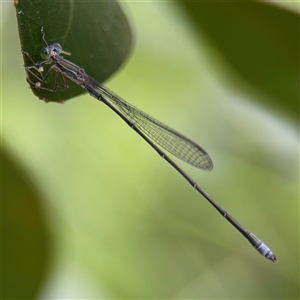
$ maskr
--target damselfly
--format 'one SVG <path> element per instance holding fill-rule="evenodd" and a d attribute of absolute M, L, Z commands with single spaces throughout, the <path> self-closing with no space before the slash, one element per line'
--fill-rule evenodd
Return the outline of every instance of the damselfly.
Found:
<path fill-rule="evenodd" d="M 61 55 L 70 55 L 70 53 L 63 50 L 59 43 L 55 43 L 48 45 L 45 39 L 45 34 L 42 27 L 42 38 L 46 46 L 42 48 L 40 54 L 44 61 L 37 63 L 33 61 L 29 53 L 22 51 L 34 63 L 30 66 L 25 66 L 27 74 L 27 79 L 32 89 L 42 89 L 53 92 L 60 88 L 59 81 L 59 76 L 61 76 L 63 83 L 63 87 L 68 87 L 67 78 L 83 88 L 92 96 L 105 104 L 111 109 L 120 117 L 138 134 L 192 186 L 229 222 L 245 237 L 258 252 L 273 262 L 277 262 L 277 258 L 268 247 L 251 232 L 234 219 L 231 215 L 212 198 L 191 178 L 156 145 L 158 145 L 183 161 L 198 168 L 210 171 L 213 167 L 212 161 L 204 149 L 188 138 L 169 127 L 145 113 L 127 102 L 91 77 L 87 75 L 84 69 L 65 59 Z M 54 88 L 48 88 L 43 86 L 52 72 L 56 72 Z M 44 74 L 44 65 L 50 65 L 48 71 Z M 31 78 L 38 80 L 34 82 Z"/>

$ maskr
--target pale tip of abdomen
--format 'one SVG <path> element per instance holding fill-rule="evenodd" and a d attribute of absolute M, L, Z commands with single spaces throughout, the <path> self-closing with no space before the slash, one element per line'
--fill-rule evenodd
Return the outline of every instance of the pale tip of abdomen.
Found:
<path fill-rule="evenodd" d="M 278 262 L 276 255 L 274 254 L 270 251 L 268 255 L 265 257 L 275 263 L 279 263 Z"/>

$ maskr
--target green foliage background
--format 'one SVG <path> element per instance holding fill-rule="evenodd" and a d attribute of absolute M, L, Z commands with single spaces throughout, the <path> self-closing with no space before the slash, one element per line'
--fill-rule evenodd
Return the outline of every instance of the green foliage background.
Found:
<path fill-rule="evenodd" d="M 293 7 L 264 4 L 269 8 L 253 2 L 225 4 L 222 14 L 200 2 L 193 12 L 188 3 L 156 2 L 129 2 L 123 5 L 134 32 L 135 46 L 130 60 L 107 85 L 126 100 L 190 137 L 206 149 L 213 159 L 215 168 L 209 174 L 178 162 L 202 187 L 241 222 L 261 238 L 277 255 L 279 263 L 275 265 L 263 258 L 177 174 L 127 126 L 105 107 L 87 94 L 62 104 L 39 102 L 26 83 L 15 14 L 11 2 L 2 2 L 2 48 L 1 74 L 2 136 L 2 210 L 1 214 L 2 238 L 2 275 L 2 298 L 98 298 L 261 299 L 299 299 L 299 148 L 298 133 L 299 77 L 299 44 L 282 41 L 285 32 L 278 31 L 299 19 L 299 11 Z M 264 67 L 252 47 L 247 48 L 249 41 L 260 43 L 273 74 L 252 75 Z M 235 26 L 245 37 L 244 47 L 233 38 L 228 19 L 234 21 Z M 70 60 L 79 63 L 80 55 L 75 56 L 73 49 L 65 49 L 73 52 Z M 254 32 L 252 24 L 261 24 Z M 274 45 L 274 52 L 269 51 L 269 44 Z M 299 34 L 291 37 L 299 42 Z M 79 40 L 80 48 L 87 41 Z M 243 65 L 243 58 L 248 57 L 247 64 Z M 211 24 L 220 27 L 212 31 Z M 282 81 L 277 73 L 282 71 Z"/>

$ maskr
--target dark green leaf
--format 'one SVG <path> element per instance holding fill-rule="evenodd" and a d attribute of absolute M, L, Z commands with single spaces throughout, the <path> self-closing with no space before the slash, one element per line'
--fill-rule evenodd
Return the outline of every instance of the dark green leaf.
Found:
<path fill-rule="evenodd" d="M 101 82 L 105 80 L 115 72 L 125 60 L 131 50 L 132 38 L 129 24 L 122 10 L 116 1 L 107 1 L 103 2 L 95 1 L 61 1 L 34 0 L 30 1 L 19 1 L 16 5 L 18 24 L 22 50 L 27 52 L 34 62 L 42 61 L 40 54 L 40 49 L 46 45 L 42 40 L 41 27 L 45 33 L 45 38 L 48 44 L 55 42 L 59 43 L 65 51 L 71 52 L 71 56 L 66 58 L 82 68 L 92 77 Z M 61 88 L 56 93 L 34 88 L 33 91 L 40 99 L 44 99 L 48 101 L 60 101 L 67 100 L 85 92 L 82 88 L 71 82 L 68 82 L 70 89 Z M 55 83 L 55 71 L 43 86 L 52 89 Z M 32 61 L 24 54 L 24 61 L 26 66 L 33 65 Z M 31 76 L 32 81 L 37 82 L 38 80 Z M 59 76 L 60 84 L 63 79 Z M 44 68 L 44 75 L 48 68 Z"/>
<path fill-rule="evenodd" d="M 190 16 L 200 32 L 206 34 L 215 47 L 236 73 L 258 90 L 269 96 L 263 98 L 268 100 L 267 105 L 280 111 L 284 111 L 297 118 L 299 107 L 299 15 L 269 4 L 249 1 L 232 2 L 182 1 L 181 3 Z"/>
<path fill-rule="evenodd" d="M 28 175 L 13 157 L 7 154 L 6 148 L 1 148 L 1 228 L 1 299 L 34 299 L 37 293 L 40 289 L 46 274 L 49 262 L 50 235 L 45 216 L 41 203 L 41 198 L 35 187 L 28 178 Z"/>

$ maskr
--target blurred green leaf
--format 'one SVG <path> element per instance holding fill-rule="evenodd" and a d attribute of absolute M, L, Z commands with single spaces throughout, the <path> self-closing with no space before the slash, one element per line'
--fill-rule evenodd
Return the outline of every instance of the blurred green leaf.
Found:
<path fill-rule="evenodd" d="M 101 82 L 105 80 L 115 72 L 125 60 L 131 50 L 132 40 L 131 32 L 129 24 L 122 10 L 116 1 L 56 1 L 35 0 L 31 1 L 20 1 L 16 6 L 19 32 L 22 50 L 27 52 L 35 62 L 42 61 L 40 55 L 40 51 L 45 45 L 42 39 L 41 30 L 42 26 L 45 33 L 45 38 L 48 44 L 56 42 L 60 44 L 65 51 L 71 52 L 72 56 L 67 58 L 86 70 L 89 75 Z M 34 94 L 40 98 L 49 101 L 61 101 L 70 99 L 85 92 L 82 88 L 71 82 L 68 82 L 70 89 L 60 89 L 55 93 L 39 89 L 33 89 Z M 53 73 L 48 80 L 46 87 L 50 89 L 54 87 L 55 74 Z M 24 63 L 28 66 L 34 63 L 23 53 Z M 45 66 L 44 75 L 50 66 Z M 35 83 L 37 78 L 31 77 Z"/>
<path fill-rule="evenodd" d="M 263 98 L 268 106 L 288 113 L 292 116 L 298 118 L 299 102 L 299 15 L 281 8 L 264 3 L 249 1 L 232 2 L 222 1 L 215 2 L 201 1 L 181 1 L 181 5 L 188 13 L 200 33 L 204 33 L 226 61 L 237 73 L 241 77 L 257 89 L 269 96 Z"/>
<path fill-rule="evenodd" d="M 27 175 L 13 158 L 6 153 L 5 149 L 1 148 L 1 243 L 1 299 L 33 299 L 40 288 L 43 282 L 48 265 L 50 245 L 49 240 L 49 231 L 46 225 L 45 216 L 42 209 L 40 195 L 29 180 Z"/>

